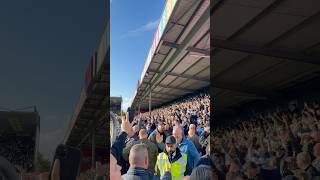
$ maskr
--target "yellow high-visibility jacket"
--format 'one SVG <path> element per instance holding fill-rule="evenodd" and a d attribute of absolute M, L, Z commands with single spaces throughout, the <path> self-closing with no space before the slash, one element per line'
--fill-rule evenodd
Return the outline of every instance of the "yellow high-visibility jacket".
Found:
<path fill-rule="evenodd" d="M 164 174 L 166 170 L 166 166 L 167 164 L 170 169 L 171 167 L 171 171 L 172 179 L 175 180 L 182 180 L 184 176 L 185 170 L 186 172 L 187 160 L 187 154 L 185 153 L 181 153 L 182 156 L 177 160 L 175 162 L 171 163 L 170 162 L 167 155 L 163 152 L 157 156 L 156 168 L 159 173 L 161 178 Z"/>

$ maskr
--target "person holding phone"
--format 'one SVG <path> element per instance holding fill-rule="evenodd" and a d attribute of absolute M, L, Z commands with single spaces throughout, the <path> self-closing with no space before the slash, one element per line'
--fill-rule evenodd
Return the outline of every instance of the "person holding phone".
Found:
<path fill-rule="evenodd" d="M 116 160 L 118 164 L 122 167 L 126 167 L 126 163 L 122 155 L 122 150 L 125 148 L 126 144 L 126 139 L 132 137 L 134 134 L 134 132 L 131 125 L 129 121 L 129 115 L 127 112 L 126 116 L 122 116 L 121 128 L 121 132 L 119 136 L 116 139 L 114 143 L 111 147 L 111 153 Z M 121 169 L 121 174 L 125 174 L 126 173 L 126 169 L 125 171 L 124 168 Z"/>

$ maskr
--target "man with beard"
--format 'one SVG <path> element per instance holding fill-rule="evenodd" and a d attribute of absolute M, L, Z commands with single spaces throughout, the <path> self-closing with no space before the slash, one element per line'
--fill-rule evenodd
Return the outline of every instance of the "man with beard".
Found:
<path fill-rule="evenodd" d="M 162 177 L 165 173 L 166 169 L 164 167 L 169 166 L 171 170 L 172 179 L 175 180 L 182 180 L 185 176 L 189 176 L 190 174 L 185 173 L 187 172 L 191 172 L 193 168 L 189 166 L 187 162 L 187 154 L 185 153 L 180 152 L 179 148 L 177 148 L 177 142 L 175 137 L 174 136 L 170 136 L 166 138 L 165 145 L 166 143 L 164 152 L 160 153 L 157 158 L 156 167 L 156 171 L 158 176 Z"/>
<path fill-rule="evenodd" d="M 165 128 L 163 123 L 161 122 L 159 122 L 157 127 L 149 136 L 149 140 L 155 144 L 158 148 L 158 152 L 162 152 L 163 151 L 165 147 L 164 148 L 163 139 L 164 141 L 166 137 L 164 131 Z"/>

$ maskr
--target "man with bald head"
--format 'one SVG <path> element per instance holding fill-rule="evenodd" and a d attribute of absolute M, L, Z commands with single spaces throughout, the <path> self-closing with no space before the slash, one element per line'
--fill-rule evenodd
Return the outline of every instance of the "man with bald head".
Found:
<path fill-rule="evenodd" d="M 125 173 L 122 177 L 123 180 L 133 180 L 131 179 L 138 180 L 143 180 L 150 179 L 150 176 L 148 171 L 149 161 L 148 155 L 148 151 L 146 146 L 142 144 L 137 144 L 133 146 L 132 147 L 130 151 L 129 158 L 130 167 L 126 174 Z"/>
<path fill-rule="evenodd" d="M 156 145 L 149 140 L 148 137 L 147 130 L 145 129 L 141 129 L 139 132 L 139 140 L 137 141 L 133 141 L 130 143 L 126 145 L 122 152 L 123 153 L 123 157 L 127 162 L 129 159 L 129 153 L 132 147 L 137 144 L 143 144 L 147 147 L 147 151 L 149 159 L 149 166 L 148 168 L 150 173 L 150 177 L 154 175 L 154 169 L 158 153 L 158 149 Z"/>
<path fill-rule="evenodd" d="M 310 154 L 307 152 L 302 152 L 298 154 L 296 160 L 297 165 L 302 172 L 306 173 L 306 174 L 308 178 L 306 179 L 311 179 L 317 176 L 320 176 L 320 174 L 312 165 Z"/>

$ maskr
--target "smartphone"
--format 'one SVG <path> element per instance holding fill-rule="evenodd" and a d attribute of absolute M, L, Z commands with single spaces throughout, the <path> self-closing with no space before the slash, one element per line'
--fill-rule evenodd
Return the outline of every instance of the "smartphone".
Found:
<path fill-rule="evenodd" d="M 129 119 L 129 121 L 131 124 L 134 119 L 134 109 L 132 109 L 129 107 L 127 111 L 129 118 L 128 116 Z"/>
<path fill-rule="evenodd" d="M 76 180 L 76 178 L 78 175 L 80 170 L 80 166 L 81 154 L 80 150 L 77 148 L 66 145 L 60 144 L 56 149 L 53 162 L 57 159 L 61 160 L 60 161 L 60 180 Z M 52 165 L 53 168 L 53 164 Z"/>

